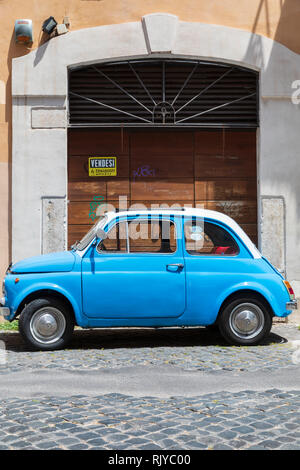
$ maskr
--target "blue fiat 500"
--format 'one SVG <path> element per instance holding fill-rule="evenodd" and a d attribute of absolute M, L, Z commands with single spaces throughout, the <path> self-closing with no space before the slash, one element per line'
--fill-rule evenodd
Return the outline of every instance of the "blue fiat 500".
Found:
<path fill-rule="evenodd" d="M 64 347 L 70 339 L 75 325 L 85 328 L 98 327 L 172 327 L 216 325 L 225 339 L 231 344 L 253 345 L 262 341 L 270 332 L 273 316 L 286 317 L 297 306 L 291 286 L 276 269 L 263 257 L 238 224 L 221 213 L 198 209 L 172 210 L 109 212 L 95 224 L 80 242 L 76 242 L 70 251 L 48 254 L 26 259 L 10 266 L 4 280 L 1 312 L 10 322 L 19 315 L 19 328 L 22 335 L 31 346 L 43 350 L 52 350 Z"/>

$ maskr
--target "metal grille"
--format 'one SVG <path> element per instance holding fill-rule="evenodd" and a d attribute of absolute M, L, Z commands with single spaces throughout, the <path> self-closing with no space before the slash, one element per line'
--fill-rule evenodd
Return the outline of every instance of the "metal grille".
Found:
<path fill-rule="evenodd" d="M 258 127 L 258 102 L 257 97 L 258 73 L 237 66 L 199 61 L 173 60 L 148 60 L 146 61 L 131 61 L 94 65 L 69 71 L 69 123 L 71 127 L 96 126 L 142 126 L 237 127 Z"/>

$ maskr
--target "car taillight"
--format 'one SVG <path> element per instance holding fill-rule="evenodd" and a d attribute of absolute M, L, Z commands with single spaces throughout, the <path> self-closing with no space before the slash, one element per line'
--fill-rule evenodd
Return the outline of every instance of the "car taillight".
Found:
<path fill-rule="evenodd" d="M 295 298 L 295 294 L 293 290 L 293 289 L 288 281 L 284 280 L 283 282 L 289 294 L 291 300 L 294 300 Z"/>

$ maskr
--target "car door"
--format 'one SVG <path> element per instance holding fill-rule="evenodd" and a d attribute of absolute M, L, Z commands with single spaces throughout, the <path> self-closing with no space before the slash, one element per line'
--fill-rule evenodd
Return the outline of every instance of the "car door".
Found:
<path fill-rule="evenodd" d="M 249 253 L 231 230 L 216 221 L 209 219 L 203 219 L 196 217 L 186 217 L 184 223 L 184 253 L 186 269 L 187 295 L 187 315 L 191 323 L 204 325 L 213 323 L 216 318 L 220 304 L 219 299 L 234 285 L 248 280 L 245 269 L 249 257 Z"/>
<path fill-rule="evenodd" d="M 83 259 L 82 266 L 83 310 L 88 317 L 110 319 L 133 319 L 135 325 L 144 319 L 178 317 L 184 313 L 186 300 L 185 295 L 185 271 L 182 250 L 182 242 L 181 237 L 177 241 L 177 234 L 181 232 L 181 221 L 172 217 L 136 217 L 118 218 L 105 229 L 108 237 L 92 247 Z"/>

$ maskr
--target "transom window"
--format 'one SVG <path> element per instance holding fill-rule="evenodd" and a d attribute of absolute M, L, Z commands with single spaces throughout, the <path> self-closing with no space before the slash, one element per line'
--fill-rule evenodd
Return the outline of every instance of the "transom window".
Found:
<path fill-rule="evenodd" d="M 225 229 L 218 225 L 196 218 L 189 221 L 186 221 L 184 229 L 186 250 L 189 254 L 196 255 L 214 255 L 218 256 L 227 255 L 237 255 L 239 252 L 239 247 L 231 235 Z"/>
<path fill-rule="evenodd" d="M 178 58 L 179 59 L 158 59 L 136 60 L 95 64 L 69 70 L 69 125 L 73 127 L 92 126 L 166 126 L 178 127 L 193 126 L 206 127 L 210 126 L 245 127 L 258 127 L 257 89 L 258 72 L 230 64 Z"/>
<path fill-rule="evenodd" d="M 160 220 L 150 218 L 145 220 L 137 219 L 117 222 L 107 233 L 107 238 L 103 240 L 98 244 L 97 251 L 100 253 L 108 252 L 113 253 L 175 253 L 177 248 L 176 235 L 176 230 L 174 222 L 168 219 Z"/>

